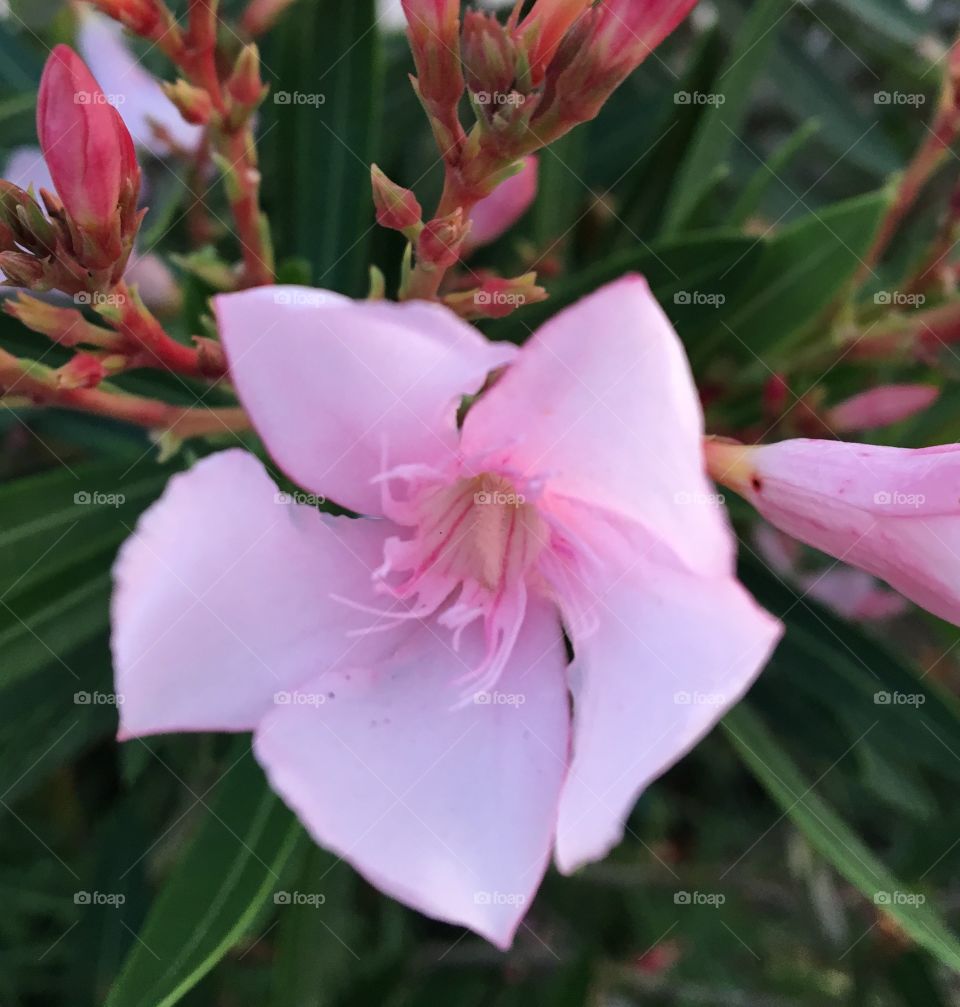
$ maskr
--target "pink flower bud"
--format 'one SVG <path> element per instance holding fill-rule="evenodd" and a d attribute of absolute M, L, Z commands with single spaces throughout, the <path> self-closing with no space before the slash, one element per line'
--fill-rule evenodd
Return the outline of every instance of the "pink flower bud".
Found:
<path fill-rule="evenodd" d="M 227 89 L 234 101 L 245 108 L 251 110 L 257 107 L 263 99 L 267 90 L 261 78 L 259 49 L 255 44 L 250 44 L 241 50 L 227 84 Z"/>
<path fill-rule="evenodd" d="M 377 220 L 380 225 L 387 228 L 402 231 L 418 225 L 422 217 L 422 209 L 413 192 L 391 181 L 377 165 L 373 164 L 371 168 L 371 179 Z"/>
<path fill-rule="evenodd" d="M 856 395 L 833 407 L 826 416 L 828 426 L 834 431 L 843 433 L 867 430 L 887 426 L 908 418 L 928 408 L 939 396 L 939 388 L 926 384 L 896 384 L 881 386 Z"/>
<path fill-rule="evenodd" d="M 81 58 L 68 46 L 58 45 L 52 52 L 45 66 L 38 95 L 37 124 L 40 144 L 57 192 L 68 214 L 79 229 L 99 245 L 96 266 L 106 266 L 121 255 L 121 211 L 126 211 L 139 190 L 139 171 L 131 137 L 115 108 L 111 105 Z"/>
<path fill-rule="evenodd" d="M 434 266 L 441 269 L 447 269 L 456 263 L 460 257 L 460 252 L 469 224 L 463 220 L 462 211 L 458 210 L 448 216 L 434 219 L 425 225 L 419 236 L 417 244 L 417 256 L 420 263 Z"/>
<path fill-rule="evenodd" d="M 556 92 L 554 106 L 560 122 L 551 124 L 557 136 L 576 123 L 592 119 L 612 92 L 679 24 L 694 6 L 695 0 L 606 0 L 601 4 L 590 8 L 568 31 L 547 70 Z"/>
<path fill-rule="evenodd" d="M 460 60 L 460 0 L 401 0 L 408 25 L 408 36 L 417 69 L 419 93 L 427 103 L 455 104 L 464 91 L 464 84 Z"/>
<path fill-rule="evenodd" d="M 528 59 L 532 72 L 534 82 L 538 82 L 557 51 L 564 37 L 581 15 L 591 7 L 591 0 L 538 0 L 519 26 L 519 33 L 530 40 Z"/>

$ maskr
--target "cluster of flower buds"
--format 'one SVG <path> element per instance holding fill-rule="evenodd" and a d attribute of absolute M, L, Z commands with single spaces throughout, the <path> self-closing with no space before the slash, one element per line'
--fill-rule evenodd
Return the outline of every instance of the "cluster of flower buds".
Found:
<path fill-rule="evenodd" d="M 504 23 L 491 12 L 468 10 L 461 21 L 459 0 L 402 0 L 416 71 L 412 83 L 426 113 L 445 166 L 444 188 L 434 219 L 424 222 L 421 206 L 412 193 L 393 182 L 374 166 L 373 184 L 378 223 L 404 233 L 411 244 L 400 297 L 437 299 L 446 270 L 500 232 L 499 221 L 512 203 L 518 215 L 530 204 L 536 189 L 535 152 L 596 115 L 613 91 L 683 19 L 694 3 L 688 0 L 536 0 L 522 18 L 523 2 L 518 2 Z M 458 293 L 442 298 L 466 317 L 501 317 L 518 305 L 542 298 L 532 278 L 527 275 L 497 282 L 503 289 L 476 288 L 473 294 L 491 296 L 471 304 Z M 460 119 L 460 106 L 466 93 L 476 121 L 467 132 Z M 477 210 L 489 201 L 494 226 L 488 226 L 487 212 Z"/>
<path fill-rule="evenodd" d="M 40 144 L 57 193 L 40 192 L 45 214 L 33 195 L 6 181 L 0 182 L 0 268 L 12 284 L 40 290 L 58 289 L 72 295 L 109 289 L 122 278 L 143 215 L 137 208 L 141 178 L 132 140 L 126 126 L 79 56 L 65 45 L 56 46 L 45 67 L 38 96 L 37 123 Z"/>
<path fill-rule="evenodd" d="M 492 13 L 470 10 L 465 14 L 461 31 L 458 0 L 403 0 L 417 73 L 415 85 L 449 169 L 442 212 L 450 212 L 455 205 L 468 207 L 494 190 L 518 159 L 552 142 L 577 125 L 593 118 L 616 88 L 684 18 L 694 4 L 689 0 L 537 0 L 521 19 L 519 2 L 505 24 Z M 456 109 L 466 90 L 477 122 L 468 135 L 461 127 Z"/>

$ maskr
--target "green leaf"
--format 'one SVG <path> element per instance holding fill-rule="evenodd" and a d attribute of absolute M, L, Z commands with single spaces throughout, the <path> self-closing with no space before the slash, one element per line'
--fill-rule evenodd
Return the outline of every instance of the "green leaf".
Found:
<path fill-rule="evenodd" d="M 775 58 L 777 70 L 775 81 L 782 101 L 801 121 L 816 117 L 822 125 L 820 138 L 829 145 L 835 156 L 850 162 L 877 180 L 903 167 L 903 159 L 874 119 L 865 119 L 855 99 L 855 95 L 842 79 L 831 73 L 826 61 L 818 61 L 806 54 L 801 46 L 781 44 L 777 48 Z"/>
<path fill-rule="evenodd" d="M 606 258 L 549 287 L 550 297 L 547 301 L 519 311 L 499 324 L 491 326 L 490 331 L 494 337 L 522 341 L 536 328 L 563 308 L 600 287 L 631 272 L 638 272 L 645 276 L 654 294 L 663 306 L 682 336 L 697 332 L 706 324 L 715 325 L 717 308 L 695 300 L 693 293 L 708 294 L 730 301 L 749 272 L 738 267 L 755 260 L 762 250 L 755 240 L 729 231 L 714 231 L 693 234 L 648 245 L 640 243 Z"/>
<path fill-rule="evenodd" d="M 369 241 L 374 219 L 368 168 L 376 153 L 379 130 L 382 76 L 380 32 L 376 30 L 374 0 L 302 0 L 281 22 L 269 42 L 263 65 L 277 69 L 279 78 L 271 81 L 272 96 L 264 110 L 263 145 L 275 155 L 264 171 L 267 206 L 274 228 L 278 257 L 302 256 L 311 262 L 315 284 L 354 296 L 365 296 L 369 261 Z"/>
<path fill-rule="evenodd" d="M 3 716 L 0 726 L 0 746 L 4 753 L 0 766 L 0 794 L 8 805 L 30 792 L 56 769 L 68 763 L 95 741 L 116 731 L 117 710 L 112 701 L 109 655 L 106 637 L 102 636 L 88 645 L 65 653 L 62 663 L 52 659 L 37 673 L 3 687 L 0 700 Z M 64 665 L 82 670 L 76 677 L 65 670 Z"/>
<path fill-rule="evenodd" d="M 775 367 L 779 358 L 834 300 L 857 270 L 891 198 L 887 189 L 850 199 L 812 213 L 784 229 L 766 243 L 758 261 L 738 263 L 733 270 L 744 274 L 740 295 L 725 319 L 725 351 L 748 356 L 766 371 Z"/>
<path fill-rule="evenodd" d="M 731 143 L 735 142 L 746 113 L 753 86 L 764 67 L 788 7 L 786 0 L 760 0 L 753 8 L 735 37 L 735 44 L 724 69 L 714 81 L 712 97 L 716 103 L 711 103 L 698 123 L 694 139 L 680 169 L 668 203 L 663 230 L 665 234 L 674 234 L 683 227 L 690 214 L 704 194 L 706 182 L 712 171 L 726 160 Z"/>
<path fill-rule="evenodd" d="M 790 694 L 793 713 L 804 696 L 818 703 L 820 717 L 832 714 L 849 727 L 851 740 L 870 731 L 865 745 L 879 745 L 879 756 L 889 767 L 925 768 L 960 784 L 960 760 L 949 753 L 960 752 L 960 703 L 928 676 L 921 678 L 901 657 L 853 623 L 843 620 L 806 598 L 772 574 L 757 557 L 742 556 L 739 571 L 742 581 L 767 609 L 787 623 L 786 636 L 775 653 L 769 673 L 758 682 L 757 695 L 765 698 L 771 675 L 776 674 L 775 694 Z M 923 697 L 914 703 L 883 702 L 894 695 Z M 922 801 L 922 792 L 913 796 Z"/>
<path fill-rule="evenodd" d="M 768 160 L 759 167 L 736 203 L 730 215 L 730 224 L 743 224 L 757 209 L 767 191 L 774 182 L 784 185 L 780 178 L 800 150 L 821 127 L 817 119 L 811 119 L 806 122 L 781 144 Z"/>
<path fill-rule="evenodd" d="M 921 13 L 902 0 L 835 0 L 838 4 L 856 17 L 866 26 L 884 35 L 892 41 L 905 46 L 916 44 L 932 27 Z"/>
<path fill-rule="evenodd" d="M 122 971 L 104 1007 L 173 1007 L 250 931 L 282 882 L 282 873 L 303 840 L 303 830 L 288 808 L 271 792 L 250 751 L 249 739 L 243 738 L 233 749 L 212 801 L 202 797 L 209 812 L 187 849 L 183 851 L 153 904 Z"/>
<path fill-rule="evenodd" d="M 109 569 L 115 549 L 110 549 L 57 574 L 50 580 L 42 580 L 26 591 L 0 598 L 0 652 L 4 656 L 0 668 L 0 691 L 50 665 L 55 665 L 63 675 L 70 675 L 79 687 L 81 676 L 73 669 L 69 660 L 70 651 L 90 641 L 104 632 L 107 626 L 111 583 Z"/>
<path fill-rule="evenodd" d="M 848 881 L 861 891 L 872 904 L 880 905 L 918 943 L 951 968 L 960 969 L 960 944 L 929 903 L 902 897 L 918 894 L 886 868 L 837 814 L 814 793 L 814 786 L 801 773 L 764 723 L 744 702 L 724 717 L 723 728 L 746 765 L 771 797 L 818 852 Z"/>
<path fill-rule="evenodd" d="M 0 599 L 14 589 L 21 591 L 43 578 L 48 578 L 82 558 L 99 553 L 123 540 L 144 508 L 158 496 L 171 472 L 170 468 L 160 469 L 153 464 L 135 469 L 128 463 L 105 462 L 57 468 L 39 475 L 10 481 L 0 487 L 0 510 L 5 518 L 0 532 L 0 546 L 6 561 L 0 572 Z"/>

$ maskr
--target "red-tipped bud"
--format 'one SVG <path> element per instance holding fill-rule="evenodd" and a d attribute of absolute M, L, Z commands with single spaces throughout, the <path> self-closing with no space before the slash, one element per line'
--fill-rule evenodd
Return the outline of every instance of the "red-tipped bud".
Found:
<path fill-rule="evenodd" d="M 61 388 L 68 389 L 93 388 L 108 376 L 109 371 L 104 365 L 101 357 L 92 353 L 81 352 L 74 355 L 68 363 L 57 369 L 56 374 L 57 385 Z"/>
<path fill-rule="evenodd" d="M 593 118 L 613 91 L 679 24 L 694 6 L 695 0 L 605 0 L 604 3 L 587 8 L 569 29 L 544 70 L 551 99 L 541 112 L 540 133 L 553 140 L 576 124 Z"/>
<path fill-rule="evenodd" d="M 607 0 L 598 8 L 599 16 L 591 38 L 594 58 L 608 69 L 615 69 L 622 77 L 639 66 L 667 36 L 673 32 L 695 5 L 695 0 L 652 0 L 646 3 L 639 3 L 635 0 Z"/>
<path fill-rule="evenodd" d="M 125 26 L 134 34 L 146 38 L 157 38 L 168 28 L 171 20 L 169 13 L 160 0 L 90 0 L 94 7 Z"/>
<path fill-rule="evenodd" d="M 0 252 L 0 272 L 6 279 L 10 285 L 43 290 L 50 289 L 46 271 L 41 261 L 31 255 L 14 251 Z"/>
<path fill-rule="evenodd" d="M 939 388 L 925 384 L 895 384 L 877 387 L 856 395 L 831 408 L 826 417 L 826 424 L 837 433 L 851 433 L 883 427 L 905 420 L 926 409 L 939 398 Z"/>
<path fill-rule="evenodd" d="M 420 224 L 422 217 L 422 209 L 413 192 L 400 186 L 389 179 L 377 165 L 373 164 L 371 168 L 371 179 L 377 222 L 384 227 L 400 231 L 405 231 Z"/>
<path fill-rule="evenodd" d="M 469 228 L 469 221 L 464 219 L 462 209 L 458 209 L 446 217 L 437 218 L 427 223 L 420 232 L 417 242 L 417 257 L 419 265 L 430 266 L 443 270 L 449 268 L 458 261 L 462 245 Z"/>
<path fill-rule="evenodd" d="M 258 37 L 270 29 L 285 10 L 292 4 L 295 0 L 251 0 L 241 19 L 241 27 L 248 37 Z"/>
<path fill-rule="evenodd" d="M 489 95 L 491 103 L 497 102 L 499 96 L 505 96 L 511 93 L 517 72 L 517 48 L 511 33 L 492 13 L 469 10 L 464 14 L 462 41 L 462 54 L 468 87 L 474 94 Z"/>
<path fill-rule="evenodd" d="M 189 123 L 196 125 L 204 125 L 209 121 L 213 107 L 209 92 L 203 89 L 194 87 L 182 79 L 178 79 L 175 83 L 161 82 L 161 86 L 165 94 L 178 109 L 185 120 Z"/>
<path fill-rule="evenodd" d="M 536 284 L 537 273 L 531 272 L 518 277 L 506 278 L 494 276 L 485 276 L 480 287 L 467 291 L 449 295 L 444 299 L 446 304 L 462 317 L 470 319 L 487 318 L 503 318 L 522 307 L 543 301 L 548 297 L 545 289 Z"/>
<path fill-rule="evenodd" d="M 58 194 L 69 217 L 82 234 L 80 261 L 92 268 L 105 268 L 121 257 L 123 250 L 123 216 L 129 218 L 139 190 L 139 171 L 131 137 L 116 109 L 112 106 L 80 57 L 66 45 L 58 45 L 52 52 L 45 65 L 38 96 L 37 122 L 40 144 Z"/>
<path fill-rule="evenodd" d="M 231 75 L 227 82 L 227 91 L 238 105 L 250 112 L 260 105 L 268 90 L 261 79 L 259 49 L 254 43 L 243 47 L 238 57 Z"/>
<path fill-rule="evenodd" d="M 591 5 L 592 0 L 538 0 L 519 26 L 519 33 L 527 45 L 527 56 L 534 83 L 540 82 L 546 68 L 556 53 L 564 37 L 574 24 Z"/>
<path fill-rule="evenodd" d="M 408 25 L 408 36 L 417 69 L 420 96 L 427 102 L 455 103 L 463 93 L 464 87 L 460 58 L 460 0 L 401 0 Z"/>

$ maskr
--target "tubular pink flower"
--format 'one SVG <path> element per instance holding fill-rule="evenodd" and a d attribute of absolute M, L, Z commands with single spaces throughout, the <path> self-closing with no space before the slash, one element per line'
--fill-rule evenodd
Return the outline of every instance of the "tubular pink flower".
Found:
<path fill-rule="evenodd" d="M 538 158 L 533 154 L 523 159 L 523 166 L 520 171 L 503 182 L 487 197 L 478 202 L 473 208 L 470 215 L 471 225 L 464 247 L 464 253 L 491 243 L 503 234 L 527 212 L 536 197 L 538 184 Z"/>
<path fill-rule="evenodd" d="M 819 440 L 793 440 L 754 448 L 720 441 L 707 442 L 707 459 L 712 477 L 746 497 L 771 524 L 791 536 L 883 580 L 918 605 L 951 622 L 960 624 L 960 497 L 956 491 L 960 472 L 960 445 L 946 445 L 916 450 Z"/>
<path fill-rule="evenodd" d="M 51 53 L 45 66 L 38 94 L 37 125 L 41 148 L 58 194 L 68 213 L 80 226 L 109 243 L 119 231 L 120 205 L 125 185 L 139 185 L 139 171 L 130 135 L 117 112 L 78 55 L 66 45 L 58 45 Z"/>
<path fill-rule="evenodd" d="M 629 276 L 558 314 L 522 349 L 490 342 L 442 306 L 356 301 L 305 288 L 262 288 L 216 298 L 216 313 L 237 390 L 273 457 L 305 494 L 327 497 L 362 517 L 329 517 L 279 492 L 259 461 L 240 450 L 217 454 L 175 479 L 122 550 L 115 572 L 113 644 L 123 737 L 188 730 L 254 730 L 256 757 L 317 842 L 344 857 L 381 890 L 435 918 L 467 926 L 503 948 L 509 945 L 552 855 L 564 873 L 603 855 L 618 841 L 637 795 L 695 744 L 748 688 L 779 638 L 781 625 L 754 603 L 734 577 L 734 540 L 704 473 L 702 414 L 681 344 L 641 278 Z M 463 399 L 487 386 L 459 422 Z M 564 630 L 575 654 L 568 665 Z"/>

